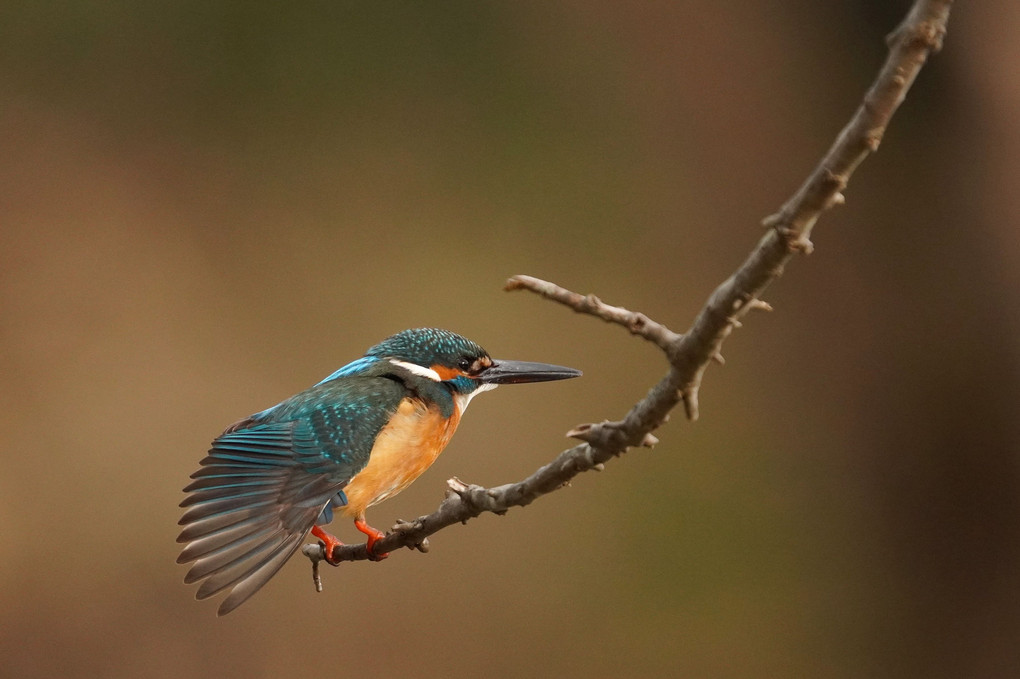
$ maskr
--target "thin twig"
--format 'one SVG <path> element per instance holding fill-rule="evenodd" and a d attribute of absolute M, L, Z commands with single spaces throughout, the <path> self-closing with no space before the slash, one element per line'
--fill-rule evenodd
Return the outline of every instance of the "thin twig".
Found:
<path fill-rule="evenodd" d="M 436 511 L 409 522 L 400 522 L 375 545 L 376 552 L 388 552 L 404 547 L 426 550 L 427 537 L 452 524 L 464 523 L 484 512 L 502 514 L 512 507 L 528 505 L 537 498 L 566 485 L 575 476 L 587 470 L 601 470 L 606 462 L 633 446 L 656 444 L 652 432 L 665 422 L 673 408 L 683 401 L 688 420 L 698 418 L 698 393 L 704 371 L 712 360 L 722 364 L 721 345 L 750 310 L 772 308 L 758 297 L 781 273 L 794 254 L 811 252 L 810 233 L 821 213 L 844 202 L 843 193 L 855 168 L 880 144 L 889 122 L 929 55 L 941 48 L 952 0 L 917 0 L 903 23 L 888 38 L 890 54 L 857 111 L 808 179 L 777 213 L 763 220 L 769 230 L 742 265 L 712 293 L 687 333 L 680 335 L 641 314 L 605 304 L 593 295 L 582 295 L 530 276 L 515 276 L 507 282 L 506 290 L 529 290 L 584 313 L 624 327 L 661 348 L 669 361 L 670 371 L 619 421 L 580 425 L 567 434 L 586 442 L 565 451 L 522 481 L 488 489 L 450 478 L 446 496 Z M 370 558 L 364 543 L 336 548 L 332 556 L 335 562 Z M 315 562 L 322 557 L 322 546 L 309 544 L 302 551 Z"/>
<path fill-rule="evenodd" d="M 581 295 L 549 282 L 526 275 L 516 275 L 507 280 L 503 290 L 510 291 L 525 289 L 536 293 L 565 305 L 577 312 L 592 315 L 611 323 L 617 324 L 626 328 L 633 334 L 640 336 L 666 351 L 679 338 L 678 334 L 640 313 L 633 312 L 623 308 L 607 305 L 593 294 Z"/>

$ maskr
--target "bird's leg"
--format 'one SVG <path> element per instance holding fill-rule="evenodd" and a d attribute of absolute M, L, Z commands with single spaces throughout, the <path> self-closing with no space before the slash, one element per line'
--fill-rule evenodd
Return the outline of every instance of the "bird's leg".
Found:
<path fill-rule="evenodd" d="M 327 532 L 317 525 L 312 528 L 311 533 L 321 541 L 325 555 L 325 559 L 330 565 L 337 566 L 341 562 L 332 560 L 333 550 L 337 547 L 344 545 L 339 539 Z"/>
<path fill-rule="evenodd" d="M 368 525 L 365 520 L 364 516 L 358 516 L 355 520 L 355 524 L 356 528 L 367 536 L 366 545 L 369 557 L 372 561 L 379 561 L 388 557 L 389 553 L 376 554 L 374 551 L 374 546 L 377 541 L 385 536 L 384 533 Z"/>

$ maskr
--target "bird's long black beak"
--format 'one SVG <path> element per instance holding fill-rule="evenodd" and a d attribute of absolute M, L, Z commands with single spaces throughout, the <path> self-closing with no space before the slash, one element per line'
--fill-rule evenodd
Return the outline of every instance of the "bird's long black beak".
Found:
<path fill-rule="evenodd" d="M 492 365 L 484 370 L 478 377 L 481 382 L 493 384 L 510 384 L 561 380 L 581 376 L 581 371 L 572 368 L 556 365 L 532 362 L 508 360 L 494 360 Z"/>

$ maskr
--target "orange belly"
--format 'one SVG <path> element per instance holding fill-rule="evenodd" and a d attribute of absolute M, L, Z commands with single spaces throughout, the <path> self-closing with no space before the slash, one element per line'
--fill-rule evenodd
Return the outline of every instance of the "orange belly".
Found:
<path fill-rule="evenodd" d="M 461 409 L 455 406 L 453 416 L 445 420 L 436 407 L 429 408 L 419 399 L 405 398 L 388 424 L 378 435 L 366 467 L 353 478 L 344 489 L 349 502 L 342 510 L 346 516 L 363 517 L 366 509 L 402 491 L 428 468 L 438 457 L 454 433 L 459 422 Z"/>

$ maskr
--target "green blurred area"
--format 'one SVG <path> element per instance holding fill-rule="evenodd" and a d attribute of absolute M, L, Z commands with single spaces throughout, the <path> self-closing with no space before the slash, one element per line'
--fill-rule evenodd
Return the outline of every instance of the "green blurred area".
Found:
<path fill-rule="evenodd" d="M 766 296 L 776 312 L 749 317 L 723 348 L 728 364 L 708 369 L 696 425 L 675 414 L 653 451 L 637 450 L 528 507 L 441 532 L 430 552 L 327 570 L 323 594 L 313 593 L 307 562 L 297 557 L 253 600 L 224 620 L 182 584 L 175 540 L 182 488 L 213 437 L 231 422 L 311 385 L 391 332 L 422 325 L 448 327 L 482 343 L 495 356 L 562 363 L 584 369 L 584 380 L 504 389 L 476 400 L 447 453 L 413 487 L 369 516 L 380 527 L 433 510 L 450 476 L 490 486 L 522 478 L 568 445 L 561 435 L 578 423 L 620 417 L 666 370 L 657 352 L 621 330 L 500 286 L 513 273 L 532 274 L 648 314 L 680 331 L 759 239 L 761 221 L 797 187 L 851 114 L 885 55 L 882 38 L 901 19 L 906 3 L 765 3 L 304 3 L 0 3 L 0 455 L 0 663 L 4 677 L 192 677 L 326 675 L 640 677 L 1010 677 L 1020 675 L 1020 429 L 1016 418 L 1020 377 L 1020 195 L 1017 191 L 1020 11 L 1013 2 L 963 3 L 954 12 L 945 49 L 922 74 L 881 147 L 852 180 L 846 206 L 825 216 L 815 233 L 816 253 L 794 261 Z"/>

